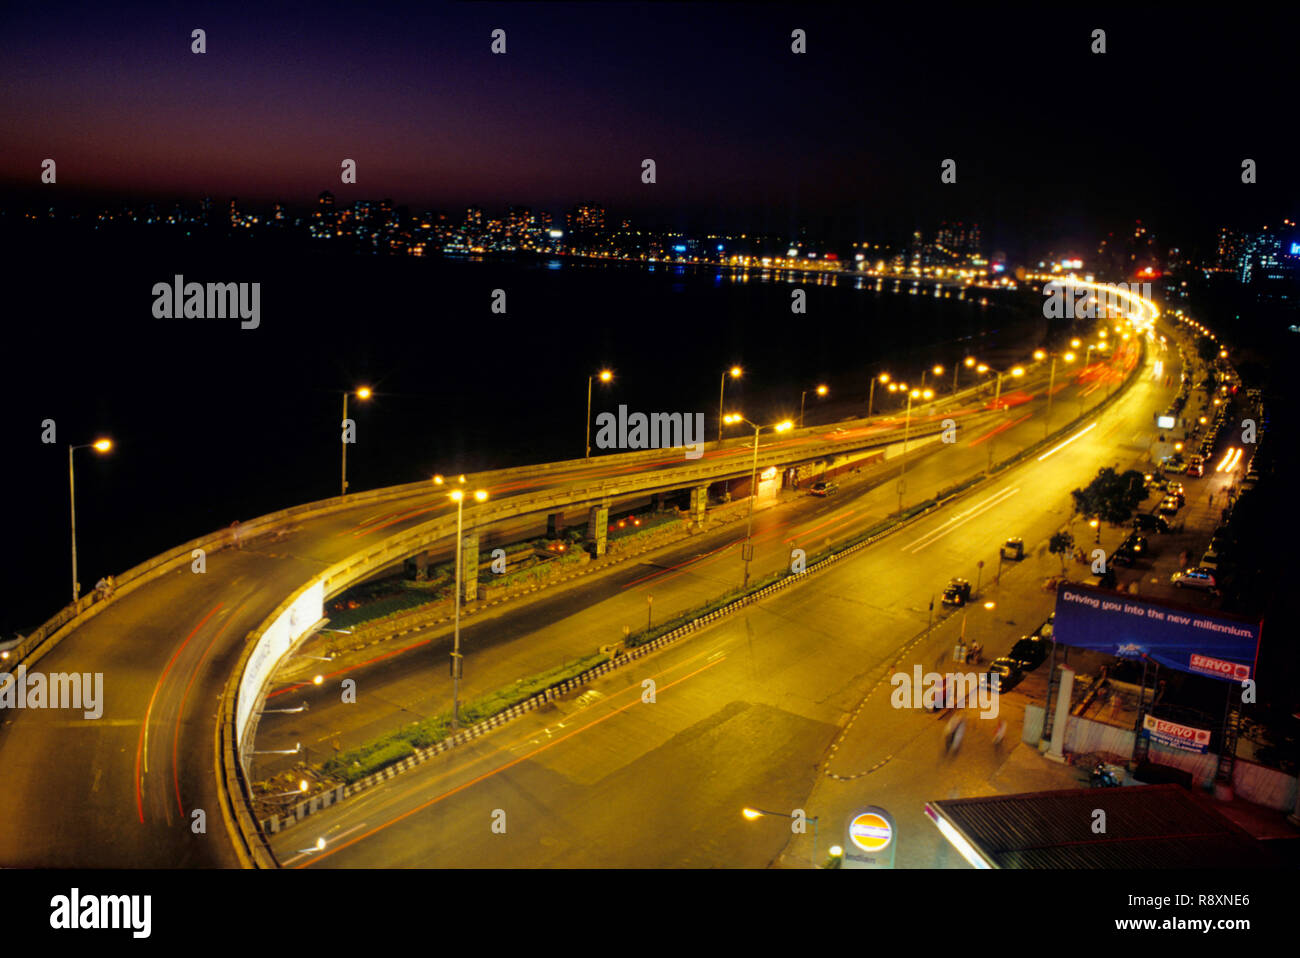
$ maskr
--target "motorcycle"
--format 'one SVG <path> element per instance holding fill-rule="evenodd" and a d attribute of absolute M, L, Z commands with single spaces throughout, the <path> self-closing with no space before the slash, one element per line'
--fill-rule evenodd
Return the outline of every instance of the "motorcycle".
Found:
<path fill-rule="evenodd" d="M 1090 787 L 1097 788 L 1120 787 L 1121 783 L 1115 773 L 1102 762 L 1098 762 L 1095 768 L 1091 771 L 1090 778 Z"/>

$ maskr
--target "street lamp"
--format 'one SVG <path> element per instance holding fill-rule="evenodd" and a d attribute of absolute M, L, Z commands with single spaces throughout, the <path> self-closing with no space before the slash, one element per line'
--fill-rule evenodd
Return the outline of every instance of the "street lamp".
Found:
<path fill-rule="evenodd" d="M 102 454 L 109 452 L 113 447 L 112 440 L 105 438 L 100 438 L 92 443 L 68 446 L 69 484 L 71 527 L 71 556 L 73 604 L 78 603 L 80 590 L 77 572 L 76 518 L 75 511 L 75 489 L 73 463 L 73 454 L 76 449 L 92 448 Z"/>
<path fill-rule="evenodd" d="M 795 820 L 796 815 L 776 812 L 749 807 L 744 807 L 741 813 L 746 820 L 755 821 L 762 817 L 774 817 Z M 805 817 L 805 820 L 812 823 L 814 828 L 814 840 L 812 856 L 812 867 L 818 868 L 817 852 L 818 844 L 818 816 Z"/>
<path fill-rule="evenodd" d="M 1052 359 L 1049 377 L 1049 387 L 1047 393 L 1047 403 L 1045 415 L 1044 439 L 1050 434 L 1050 417 L 1053 398 L 1055 369 L 1058 356 L 1054 351 L 1051 355 Z M 1060 356 L 1067 363 L 1072 363 L 1075 358 L 1074 352 L 1066 352 Z M 1037 350 L 1034 355 L 1036 359 L 1045 358 L 1046 354 L 1043 350 Z"/>
<path fill-rule="evenodd" d="M 910 428 L 910 412 L 913 398 L 931 399 L 934 395 L 933 390 L 928 389 L 922 390 L 918 388 L 908 392 L 908 398 L 906 410 L 904 440 L 901 462 L 900 475 L 898 483 L 899 511 L 901 516 L 905 474 L 907 461 L 908 439 Z"/>
<path fill-rule="evenodd" d="M 742 368 L 737 365 L 723 372 L 721 379 L 720 390 L 718 441 L 721 442 L 722 438 L 722 431 L 725 418 L 723 412 L 723 406 L 725 389 L 725 385 L 728 375 L 733 378 L 740 378 L 743 372 Z"/>
<path fill-rule="evenodd" d="M 882 373 L 877 377 L 873 377 L 870 383 L 868 408 L 867 413 L 867 418 L 871 418 L 874 398 L 874 390 L 877 380 L 883 385 L 890 383 L 890 375 L 887 373 Z"/>
<path fill-rule="evenodd" d="M 593 380 L 598 377 L 602 383 L 608 383 L 612 381 L 612 372 L 607 369 L 602 369 L 598 374 L 589 375 L 588 380 L 587 405 L 586 428 L 586 457 L 590 458 L 590 427 L 591 421 L 592 387 Z"/>
<path fill-rule="evenodd" d="M 936 377 L 936 378 L 944 372 L 944 367 L 936 364 L 929 370 L 923 370 L 920 384 L 921 388 L 925 388 L 925 382 L 927 373 L 933 373 Z"/>
<path fill-rule="evenodd" d="M 996 385 L 993 406 L 995 412 L 999 407 L 1001 386 L 1004 375 L 1009 375 L 1016 379 L 1025 375 L 1024 367 L 1016 366 L 1006 371 L 996 371 Z M 991 470 L 993 462 L 996 433 L 992 433 L 989 438 L 989 451 L 987 468 Z"/>
<path fill-rule="evenodd" d="M 347 461 L 346 452 L 348 444 L 347 438 L 348 418 L 348 400 L 350 393 L 344 390 L 343 395 L 343 422 L 342 461 L 341 496 L 346 496 L 348 484 L 346 476 L 346 469 Z M 354 391 L 357 398 L 364 401 L 370 399 L 373 391 L 368 387 L 363 386 Z"/>
<path fill-rule="evenodd" d="M 462 672 L 460 647 L 460 631 L 459 627 L 460 615 L 462 569 L 463 553 L 462 533 L 463 525 L 463 502 L 465 495 L 464 489 L 454 489 L 449 496 L 457 505 L 457 530 L 455 546 L 456 554 L 456 562 L 454 644 L 451 662 L 453 681 L 453 698 L 452 731 L 457 731 L 459 727 L 458 702 L 459 680 Z M 481 489 L 474 492 L 474 499 L 481 503 L 488 499 L 488 493 Z M 464 482 L 463 475 L 459 481 Z"/>
<path fill-rule="evenodd" d="M 801 408 L 799 422 L 800 429 L 804 427 L 804 409 L 806 397 L 809 390 L 803 390 L 801 396 Z M 818 384 L 815 388 L 816 395 L 824 397 L 828 392 L 827 386 Z"/>
<path fill-rule="evenodd" d="M 961 366 L 954 363 L 954 369 L 953 392 L 956 393 L 958 388 L 958 376 Z M 967 356 L 964 360 L 963 365 L 967 368 L 973 368 L 976 364 L 977 360 L 972 356 Z"/>
<path fill-rule="evenodd" d="M 743 588 L 747 587 L 749 578 L 749 564 L 752 557 L 753 546 L 750 540 L 754 502 L 757 496 L 757 466 L 759 433 L 763 427 L 748 420 L 740 414 L 728 414 L 723 418 L 727 424 L 743 422 L 754 428 L 754 439 L 750 494 L 745 541 L 741 551 L 744 564 Z M 784 432 L 794 427 L 793 423 L 787 420 L 770 427 L 777 432 Z"/>

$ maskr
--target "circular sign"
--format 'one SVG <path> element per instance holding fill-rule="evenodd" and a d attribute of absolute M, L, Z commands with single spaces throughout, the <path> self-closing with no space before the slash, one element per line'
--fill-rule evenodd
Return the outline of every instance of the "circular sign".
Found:
<path fill-rule="evenodd" d="M 850 838 L 857 847 L 866 852 L 880 852 L 891 843 L 893 829 L 887 820 L 879 814 L 868 812 L 859 815 L 851 821 L 849 829 Z"/>

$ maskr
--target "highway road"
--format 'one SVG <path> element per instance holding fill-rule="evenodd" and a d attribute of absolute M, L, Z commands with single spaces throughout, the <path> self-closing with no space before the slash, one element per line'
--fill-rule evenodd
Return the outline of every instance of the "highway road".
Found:
<path fill-rule="evenodd" d="M 699 536 L 520 607 L 509 605 L 462 622 L 462 650 L 466 655 L 462 702 L 594 652 L 601 645 L 621 642 L 624 626 L 639 628 L 649 621 L 648 598 L 653 598 L 654 621 L 664 621 L 741 584 L 743 569 L 740 552 L 745 526 L 739 523 Z M 298 780 L 293 776 L 271 783 L 300 764 L 301 756 L 268 754 L 302 743 L 316 764 L 339 748 L 352 748 L 398 726 L 450 710 L 451 684 L 447 669 L 451 627 L 441 625 L 400 637 L 393 642 L 329 665 L 303 658 L 286 660 L 282 675 L 322 674 L 320 687 L 302 680 L 276 684 L 268 698 L 268 708 L 295 708 L 306 702 L 308 712 L 264 715 L 258 730 L 258 748 L 269 752 L 254 758 L 251 779 L 269 783 L 266 790 L 281 793 Z M 803 495 L 755 514 L 751 574 L 754 579 L 789 567 L 791 550 L 799 546 L 808 554 L 877 525 L 897 509 L 896 481 L 901 465 L 892 460 L 873 478 L 844 480 L 840 493 L 825 499 Z M 986 467 L 990 446 L 997 442 L 1000 458 L 1043 439 L 1044 392 L 1007 392 L 1005 421 L 958 434 L 956 444 L 920 447 L 909 462 L 907 503 L 916 502 Z M 1106 380 L 1100 367 L 1057 379 L 1052 424 L 1058 429 L 1079 414 L 1081 398 L 1088 409 L 1104 398 Z M 357 701 L 344 704 L 338 686 L 345 677 L 358 682 Z M 302 650 L 309 655 L 325 651 L 319 641 Z M 931 578 L 938 593 L 947 578 L 937 574 Z M 978 569 L 958 570 L 976 583 Z"/>
<path fill-rule="evenodd" d="M 321 867 L 418 866 L 762 866 L 772 861 L 790 836 L 783 828 L 759 829 L 738 814 L 745 804 L 784 810 L 802 806 L 831 742 L 869 685 L 900 647 L 926 627 L 930 596 L 951 574 L 971 575 L 978 560 L 992 561 L 1007 534 L 1023 535 L 1031 558 L 1013 572 L 1018 589 L 1037 589 L 1042 571 L 1060 567 L 1046 552 L 1046 539 L 1069 520 L 1069 490 L 1086 483 L 1100 465 L 1144 463 L 1153 434 L 1153 413 L 1164 407 L 1177 389 L 1146 376 L 1071 445 L 1010 470 L 978 492 L 840 563 L 800 587 L 784 591 L 704 631 L 470 745 L 426 763 L 389 784 L 313 816 L 274 838 L 274 851 L 284 865 Z M 892 744 L 883 737 L 858 754 L 836 757 L 854 770 Z M 658 685 L 654 703 L 642 700 L 646 678 Z M 327 840 L 324 852 L 310 851 L 319 837 Z M 1163 357 L 1176 377 L 1173 354 Z"/>
<path fill-rule="evenodd" d="M 381 505 L 367 504 L 296 523 L 286 530 L 208 555 L 206 575 L 179 570 L 124 594 L 40 659 L 37 671 L 103 673 L 105 703 L 102 717 L 94 722 L 60 710 L 7 710 L 0 725 L 0 767 L 6 772 L 0 810 L 8 826 L 0 832 L 0 865 L 42 867 L 157 867 L 234 866 L 236 862 L 218 806 L 214 746 L 219 696 L 248 634 L 288 595 L 322 569 L 382 535 L 391 535 L 451 511 L 444 491 L 428 491 Z M 574 464 L 540 479 L 498 482 L 488 486 L 495 498 L 548 489 L 585 488 L 595 482 L 649 469 L 668 470 L 682 465 L 680 454 L 667 453 L 655 462 L 627 465 L 612 457 Z M 737 475 L 746 472 L 751 450 L 743 440 L 706 451 L 705 460 L 735 462 Z M 810 448 L 817 440 L 801 434 L 778 440 L 797 450 Z M 861 428 L 864 435 L 897 428 L 888 418 Z M 844 437 L 851 427 L 840 425 L 816 431 Z M 205 830 L 197 834 L 196 811 L 206 815 Z M 979 402 L 964 413 L 979 412 Z"/>

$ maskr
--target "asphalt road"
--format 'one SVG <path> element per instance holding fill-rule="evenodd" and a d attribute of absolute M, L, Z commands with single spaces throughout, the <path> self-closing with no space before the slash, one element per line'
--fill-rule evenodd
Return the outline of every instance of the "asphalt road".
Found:
<path fill-rule="evenodd" d="M 314 574 L 377 536 L 396 533 L 450 510 L 444 493 L 427 493 L 380 505 L 366 505 L 302 522 L 283 533 L 245 542 L 242 549 L 209 554 L 205 576 L 181 569 L 122 597 L 39 660 L 35 671 L 103 674 L 104 714 L 95 721 L 65 710 L 6 710 L 0 723 L 0 767 L 6 772 L 0 798 L 0 865 L 40 867 L 171 867 L 236 865 L 217 802 L 215 740 L 218 697 L 248 635 L 282 600 Z M 538 480 L 501 483 L 490 489 L 494 497 L 577 485 L 635 470 L 681 466 L 680 453 L 633 467 L 596 459 Z M 704 453 L 747 463 L 750 449 L 743 443 Z M 887 419 L 863 428 L 864 434 L 897 427 Z M 801 449 L 815 440 L 800 436 L 778 440 Z M 196 810 L 206 815 L 205 830 L 196 834 Z M 844 433 L 846 427 L 833 426 L 824 431 Z"/>
<path fill-rule="evenodd" d="M 976 562 L 995 563 L 998 546 L 1009 533 L 1024 536 L 1030 561 L 1016 572 L 1022 589 L 1038 589 L 1039 579 L 1029 572 L 1057 564 L 1046 552 L 1046 539 L 1069 520 L 1069 490 L 1086 483 L 1100 466 L 1144 462 L 1154 433 L 1153 416 L 1176 391 L 1144 375 L 1135 388 L 1069 445 L 1012 469 L 979 491 L 823 572 L 803 586 L 786 590 L 537 713 L 532 713 L 492 735 L 425 764 L 385 786 L 313 816 L 274 839 L 274 851 L 284 865 L 327 867 L 416 866 L 645 866 L 763 866 L 777 859 L 790 837 L 787 829 L 746 821 L 739 812 L 746 805 L 781 810 L 804 806 L 834 737 L 901 647 L 927 626 L 930 597 L 955 573 L 975 581 Z M 868 736 L 858 754 L 836 753 L 852 769 L 893 744 L 886 736 Z M 646 701 L 644 681 L 655 682 L 654 702 Z M 324 852 L 310 851 L 319 837 L 327 840 Z M 932 763 L 917 763 L 916 774 L 924 777 Z M 956 446 L 929 461 L 960 454 Z"/>

